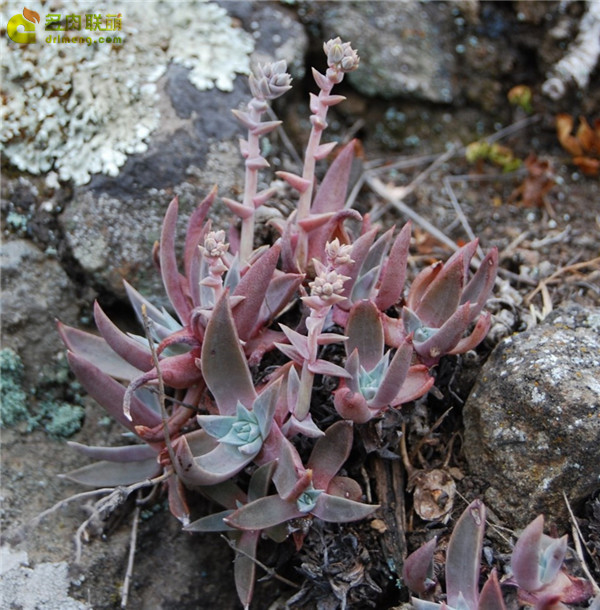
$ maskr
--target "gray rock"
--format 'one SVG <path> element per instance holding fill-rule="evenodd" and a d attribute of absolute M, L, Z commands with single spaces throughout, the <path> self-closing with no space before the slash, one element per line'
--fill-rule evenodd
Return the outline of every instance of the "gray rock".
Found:
<path fill-rule="evenodd" d="M 344 40 L 352 42 L 353 48 L 358 49 L 361 60 L 360 69 L 348 75 L 348 79 L 360 92 L 370 96 L 381 96 L 386 98 L 401 97 L 446 103 L 453 102 L 454 92 L 451 77 L 455 67 L 455 60 L 450 48 L 443 47 L 448 36 L 441 36 L 441 31 L 449 21 L 449 7 L 439 2 L 428 8 L 424 3 L 413 1 L 403 2 L 342 2 L 328 3 L 323 10 L 322 20 L 325 37 L 339 36 Z"/>
<path fill-rule="evenodd" d="M 2 274 L 0 305 L 2 313 L 2 339 L 3 347 L 10 347 L 20 355 L 25 366 L 25 378 L 28 383 L 34 384 L 45 369 L 56 363 L 57 354 L 62 354 L 64 348 L 56 330 L 55 321 L 58 317 L 67 324 L 76 325 L 78 321 L 78 307 L 76 303 L 74 286 L 68 276 L 55 259 L 47 257 L 29 241 L 22 239 L 7 241 L 0 246 L 0 259 Z"/>
<path fill-rule="evenodd" d="M 524 526 L 541 511 L 558 522 L 567 520 L 563 491 L 574 506 L 600 488 L 600 309 L 587 310 L 575 304 L 553 312 L 541 325 L 529 331 L 506 338 L 496 347 L 482 371 L 464 409 L 465 435 L 465 452 L 471 470 L 491 485 L 485 495 L 488 504 L 513 526 Z"/>

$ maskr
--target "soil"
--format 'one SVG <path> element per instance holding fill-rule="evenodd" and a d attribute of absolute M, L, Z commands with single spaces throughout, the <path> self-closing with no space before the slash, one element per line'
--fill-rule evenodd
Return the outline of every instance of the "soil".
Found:
<path fill-rule="evenodd" d="M 402 141 L 414 134 L 420 139 L 417 150 L 398 153 L 402 143 L 384 143 L 375 127 L 383 122 L 389 103 L 376 100 L 367 106 L 349 89 L 349 110 L 340 111 L 333 131 L 344 138 L 358 136 L 364 150 L 356 175 L 402 161 L 402 167 L 373 173 L 389 191 L 408 186 L 436 159 L 420 160 L 421 155 L 442 155 L 450 143 L 475 141 L 483 124 L 486 137 L 495 134 L 495 122 L 517 125 L 512 133 L 499 141 L 522 161 L 532 154 L 545 164 L 548 181 L 538 183 L 524 202 L 521 189 L 530 174 L 526 168 L 507 174 L 488 160 L 468 164 L 460 147 L 403 198 L 403 202 L 456 243 L 469 239 L 444 186 L 444 178 L 451 178 L 450 185 L 470 228 L 485 248 L 499 247 L 501 276 L 511 288 L 489 306 L 496 315 L 505 308 L 518 312 L 508 333 L 519 331 L 551 310 L 573 301 L 586 306 L 600 306 L 600 185 L 598 177 L 585 177 L 555 138 L 556 105 L 538 97 L 532 116 L 508 107 L 493 116 L 474 107 L 459 109 L 404 103 L 409 129 L 402 133 Z M 347 465 L 348 475 L 359 481 L 372 501 L 384 504 L 376 519 L 347 525 L 313 524 L 299 553 L 290 540 L 276 547 L 264 544 L 259 559 L 275 572 L 257 584 L 253 608 L 282 608 L 291 597 L 290 608 L 391 608 L 408 600 L 407 590 L 398 585 L 395 558 L 418 547 L 432 528 L 436 528 L 442 547 L 464 503 L 457 499 L 453 511 L 435 524 L 425 522 L 413 512 L 413 495 L 406 491 L 407 478 L 400 456 L 397 430 L 404 422 L 414 468 L 450 468 L 461 496 L 471 501 L 486 485 L 469 474 L 460 446 L 461 408 L 484 360 L 501 336 L 490 337 L 469 358 L 445 358 L 436 371 L 438 391 L 427 398 L 357 432 L 357 448 Z M 2 508 L 5 542 L 27 550 L 30 562 L 69 561 L 73 580 L 71 595 L 98 610 L 120 607 L 120 590 L 126 570 L 133 514 L 130 502 L 90 529 L 90 542 L 84 546 L 80 565 L 73 565 L 73 536 L 87 515 L 85 501 L 72 503 L 27 529 L 24 524 L 59 501 L 83 490 L 56 476 L 80 465 L 79 457 L 42 431 L 28 433 L 19 428 L 3 429 Z M 129 608 L 239 608 L 233 583 L 232 552 L 218 535 L 187 535 L 166 509 L 161 495 L 146 505 L 140 518 L 133 578 L 129 594 Z M 103 446 L 121 438 L 117 424 L 107 424 L 100 409 L 88 399 L 84 428 L 70 440 Z M 413 273 L 432 260 L 449 256 L 451 250 L 414 223 Z M 591 497 L 579 517 L 585 536 L 596 555 L 591 567 L 600 578 L 600 502 Z M 406 219 L 391 206 L 382 211 L 382 198 L 365 184 L 355 202 L 359 210 L 381 215 L 382 225 L 402 224 Z M 583 98 L 574 96 L 564 103 L 573 116 L 600 105 L 600 86 L 597 82 Z M 504 540 L 489 539 L 496 564 L 501 565 L 507 550 Z M 300 133 L 305 109 L 300 101 L 287 112 Z M 322 404 L 326 410 L 331 396 L 325 393 Z M 204 501 L 197 498 L 196 510 L 201 513 Z M 440 417 L 443 422 L 431 433 L 433 425 Z"/>

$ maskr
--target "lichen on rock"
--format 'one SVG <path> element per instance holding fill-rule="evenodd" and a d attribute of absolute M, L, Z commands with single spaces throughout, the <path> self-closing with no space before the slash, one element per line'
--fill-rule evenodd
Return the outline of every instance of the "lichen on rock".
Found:
<path fill-rule="evenodd" d="M 231 91 L 236 74 L 249 72 L 250 55 L 254 46 L 252 37 L 240 28 L 235 28 L 225 9 L 214 3 L 171 0 L 125 3 L 121 17 L 122 30 L 114 33 L 122 42 L 103 43 L 95 42 L 102 32 L 80 31 L 46 32 L 43 19 L 36 27 L 37 43 L 18 45 L 1 36 L 0 51 L 3 57 L 3 86 L 5 98 L 2 111 L 3 131 L 0 142 L 6 158 L 20 170 L 36 174 L 56 170 L 62 180 L 71 180 L 76 184 L 86 184 L 94 172 L 116 176 L 129 155 L 146 151 L 149 135 L 160 125 L 157 84 L 171 62 L 189 68 L 188 79 L 200 90 L 216 87 L 225 91 Z M 68 3 L 54 2 L 51 8 L 54 13 L 66 12 L 84 17 L 90 11 L 89 4 L 76 0 Z M 91 38 L 91 43 L 65 44 L 46 40 L 75 35 Z M 99 14 L 112 11 L 102 2 L 93 6 L 93 12 Z M 46 7 L 32 7 L 43 16 L 51 10 Z M 13 15 L 2 14 L 3 23 Z"/>

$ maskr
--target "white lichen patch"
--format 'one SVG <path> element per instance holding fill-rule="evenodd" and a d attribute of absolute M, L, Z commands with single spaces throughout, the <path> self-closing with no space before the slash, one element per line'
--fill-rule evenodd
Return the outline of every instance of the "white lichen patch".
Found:
<path fill-rule="evenodd" d="M 217 88 L 231 91 L 236 74 L 248 74 L 253 44 L 252 36 L 233 25 L 225 9 L 213 3 L 176 0 L 112 3 L 100 1 L 91 5 L 80 0 L 56 1 L 42 5 L 38 3 L 28 4 L 28 8 L 40 14 L 42 20 L 36 27 L 36 43 L 16 44 L 3 35 L 0 39 L 3 91 L 1 147 L 7 159 L 19 169 L 36 175 L 56 170 L 61 180 L 71 180 L 76 184 L 85 184 L 93 173 L 117 174 L 129 155 L 146 151 L 149 136 L 159 125 L 157 82 L 172 61 L 190 68 L 189 79 L 199 89 Z M 121 12 L 121 30 L 108 32 L 74 31 L 46 32 L 44 28 L 47 14 L 80 15 L 84 24 L 86 13 L 105 15 Z M 13 15 L 21 13 L 22 6 L 14 4 L 2 11 L 3 26 Z M 82 43 L 57 42 L 61 37 L 87 39 Z M 121 38 L 119 42 L 101 43 L 99 38 L 108 36 Z"/>

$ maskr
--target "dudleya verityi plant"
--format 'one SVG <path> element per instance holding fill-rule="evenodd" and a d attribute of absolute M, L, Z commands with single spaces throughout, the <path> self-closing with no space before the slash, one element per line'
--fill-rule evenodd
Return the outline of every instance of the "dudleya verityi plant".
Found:
<path fill-rule="evenodd" d="M 403 567 L 403 580 L 408 587 L 422 598 L 412 598 L 412 606 L 417 610 L 432 610 L 436 608 L 451 610 L 506 610 L 497 572 L 494 568 L 480 591 L 479 586 L 481 559 L 485 529 L 486 507 L 480 500 L 475 500 L 465 510 L 455 525 L 446 550 L 445 573 L 446 601 L 439 603 L 431 600 L 434 596 L 436 583 L 433 566 L 433 559 L 436 546 L 435 538 L 407 557 Z M 511 561 L 512 575 L 503 584 L 517 587 L 519 601 L 538 610 L 567 610 L 566 603 L 577 604 L 587 601 L 594 593 L 590 582 L 568 575 L 563 566 L 567 548 L 567 536 L 556 539 L 543 534 L 544 517 L 540 515 L 523 530 L 514 547 Z"/>
<path fill-rule="evenodd" d="M 240 232 L 213 228 L 207 215 L 218 194 L 215 187 L 189 218 L 180 270 L 176 254 L 177 197 L 167 208 L 160 239 L 153 253 L 174 313 L 158 309 L 127 283 L 128 298 L 145 328 L 144 337 L 123 333 L 96 304 L 93 314 L 101 337 L 59 324 L 73 370 L 85 388 L 137 441 L 127 447 L 74 447 L 84 454 L 99 461 L 67 474 L 68 478 L 92 486 L 130 485 L 156 476 L 167 484 L 171 512 L 191 531 L 227 531 L 241 553 L 235 561 L 236 585 L 243 604 L 248 607 L 252 596 L 256 549 L 261 532 L 281 541 L 291 530 L 298 546 L 304 537 L 294 525 L 298 519 L 349 522 L 371 515 L 378 506 L 365 504 L 359 483 L 339 474 L 352 450 L 354 427 L 426 394 L 434 381 L 429 369 L 444 354 L 469 350 L 484 337 L 489 318 L 481 312 L 493 284 L 498 258 L 492 250 L 469 281 L 468 268 L 476 245 L 466 245 L 444 266 L 438 265 L 416 277 L 401 315 L 410 241 L 410 224 L 377 237 L 378 228 L 344 205 L 355 143 L 344 146 L 318 186 L 315 181 L 315 165 L 332 151 L 336 143 L 321 144 L 328 109 L 344 99 L 331 93 L 347 72 L 358 68 L 358 54 L 338 37 L 324 44 L 328 67 L 325 74 L 312 71 L 320 93 L 311 95 L 311 126 L 302 173 L 278 172 L 298 193 L 298 207 L 289 217 L 273 223 L 281 235 L 274 243 L 254 249 L 255 210 L 275 195 L 271 188 L 258 192 L 258 174 L 270 165 L 261 152 L 260 139 L 277 127 L 280 121 L 261 121 L 269 102 L 289 90 L 291 80 L 282 61 L 259 67 L 250 80 L 251 99 L 247 109 L 233 113 L 249 133 L 239 144 L 247 169 L 242 200 L 222 199 L 241 220 Z M 337 384 L 328 418 L 314 420 L 315 376 L 328 376 Z M 185 489 L 202 493 L 225 509 L 191 522 Z M 257 377 L 265 352 L 279 352 L 268 374 Z M 329 360 L 323 347 L 337 345 L 338 362 Z M 354 231 L 343 222 L 353 218 Z M 285 325 L 278 318 L 287 311 Z M 309 442 L 313 451 L 303 455 Z"/>

